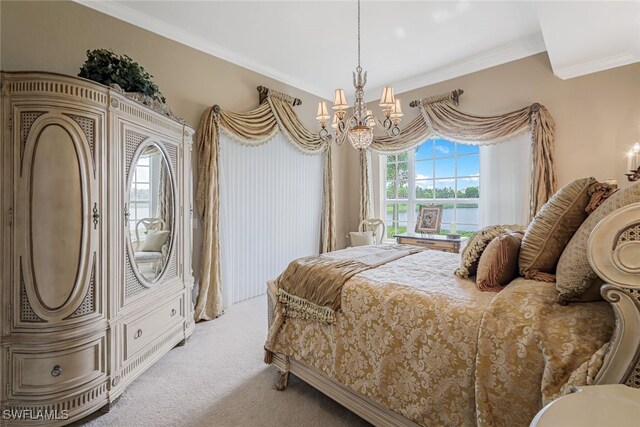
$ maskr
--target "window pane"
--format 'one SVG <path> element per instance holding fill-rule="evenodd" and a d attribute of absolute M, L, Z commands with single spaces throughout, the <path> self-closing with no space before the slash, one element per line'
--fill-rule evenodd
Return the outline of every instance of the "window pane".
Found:
<path fill-rule="evenodd" d="M 394 214 L 395 206 L 394 204 L 387 204 L 386 209 L 386 213 L 385 222 L 389 224 L 393 222 L 394 218 Z"/>
<path fill-rule="evenodd" d="M 416 180 L 415 184 L 416 186 L 415 191 L 415 195 L 416 199 L 429 199 L 433 198 L 433 184 L 434 186 L 433 180 Z"/>
<path fill-rule="evenodd" d="M 134 193 L 133 198 L 135 200 L 149 200 L 149 195 L 150 193 L 149 188 L 149 184 L 136 184 Z"/>
<path fill-rule="evenodd" d="M 150 217 L 150 215 L 149 211 L 150 211 L 148 203 L 136 203 L 135 206 L 136 218 L 137 220 Z"/>
<path fill-rule="evenodd" d="M 408 160 L 408 152 L 403 152 L 398 155 L 398 161 L 401 162 L 407 162 Z"/>
<path fill-rule="evenodd" d="M 409 174 L 408 170 L 409 170 L 408 166 L 408 162 L 402 162 L 398 164 L 397 179 L 400 180 L 405 180 L 405 181 L 409 179 Z"/>
<path fill-rule="evenodd" d="M 408 199 L 409 195 L 408 188 L 408 182 L 406 181 L 401 181 L 398 185 L 398 199 L 402 199 L 404 200 Z"/>
<path fill-rule="evenodd" d="M 444 139 L 434 139 L 434 157 L 446 157 L 455 155 L 455 143 L 448 141 Z"/>
<path fill-rule="evenodd" d="M 444 199 L 453 198 L 455 197 L 454 184 L 454 179 L 444 179 L 442 180 L 435 180 L 435 194 L 436 198 L 440 198 Z"/>
<path fill-rule="evenodd" d="M 466 203 L 458 203 L 456 207 L 456 222 L 458 230 L 469 231 L 474 231 L 478 228 L 477 226 L 479 223 L 479 212 L 478 203 Z M 474 230 L 469 230 L 470 228 L 474 228 Z"/>
<path fill-rule="evenodd" d="M 479 176 L 479 155 L 472 155 L 470 156 L 464 156 L 458 158 L 458 168 L 457 172 L 458 176 Z"/>
<path fill-rule="evenodd" d="M 136 170 L 136 182 L 149 182 L 149 167 L 137 167 Z"/>
<path fill-rule="evenodd" d="M 407 233 L 408 230 L 407 223 L 403 223 L 401 222 L 397 224 L 396 229 L 396 234 L 403 234 Z"/>
<path fill-rule="evenodd" d="M 398 227 L 398 225 L 390 222 L 389 221 L 386 225 L 387 229 L 387 238 L 394 238 L 392 237 L 396 234 L 399 234 Z"/>
<path fill-rule="evenodd" d="M 148 166 L 150 163 L 149 164 L 150 159 L 149 157 L 143 156 L 138 159 L 138 165 L 144 165 Z"/>
<path fill-rule="evenodd" d="M 416 161 L 416 174 L 415 178 L 420 179 L 433 178 L 433 160 L 423 160 L 421 161 Z"/>
<path fill-rule="evenodd" d="M 457 151 L 458 155 L 465 154 L 470 154 L 479 153 L 479 146 L 475 145 L 467 145 L 458 143 L 457 146 Z"/>
<path fill-rule="evenodd" d="M 415 156 L 417 160 L 424 159 L 429 159 L 433 158 L 433 140 L 428 140 L 416 148 L 416 152 L 416 156 Z"/>
<path fill-rule="evenodd" d="M 448 158 L 446 159 L 439 159 L 435 160 L 435 178 L 455 177 L 455 158 Z"/>
<path fill-rule="evenodd" d="M 388 181 L 392 181 L 396 179 L 396 171 L 397 165 L 394 163 L 388 163 L 387 166 L 387 179 Z"/>
<path fill-rule="evenodd" d="M 395 155 L 387 155 L 387 162 L 396 162 L 397 160 L 397 156 Z"/>
<path fill-rule="evenodd" d="M 407 222 L 407 213 L 408 215 L 407 208 L 407 204 L 405 203 L 399 203 L 397 206 L 397 217 L 393 219 L 400 222 L 405 223 Z"/>
<path fill-rule="evenodd" d="M 479 198 L 479 178 L 462 178 L 457 180 L 458 195 L 457 193 L 458 198 Z"/>
<path fill-rule="evenodd" d="M 386 187 L 386 195 L 387 199 L 395 199 L 396 197 L 396 183 L 394 182 L 387 182 Z"/>

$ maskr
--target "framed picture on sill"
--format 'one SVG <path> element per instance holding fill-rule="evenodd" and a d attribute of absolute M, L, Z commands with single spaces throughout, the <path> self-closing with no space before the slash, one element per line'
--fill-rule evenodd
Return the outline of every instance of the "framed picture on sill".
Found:
<path fill-rule="evenodd" d="M 442 205 L 430 205 L 428 206 L 420 206 L 419 214 L 416 223 L 415 232 L 433 234 L 439 234 L 441 224 L 443 207 Z"/>

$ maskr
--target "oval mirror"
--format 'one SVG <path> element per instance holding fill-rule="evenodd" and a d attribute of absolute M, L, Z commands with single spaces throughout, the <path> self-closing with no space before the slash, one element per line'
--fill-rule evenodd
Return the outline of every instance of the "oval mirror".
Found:
<path fill-rule="evenodd" d="M 174 195 L 171 174 L 166 156 L 157 144 L 151 142 L 140 147 L 133 161 L 130 169 L 128 206 L 129 220 L 129 247 L 131 251 L 132 264 L 138 275 L 151 283 L 156 282 L 162 275 L 168 262 L 171 252 L 174 230 Z"/>

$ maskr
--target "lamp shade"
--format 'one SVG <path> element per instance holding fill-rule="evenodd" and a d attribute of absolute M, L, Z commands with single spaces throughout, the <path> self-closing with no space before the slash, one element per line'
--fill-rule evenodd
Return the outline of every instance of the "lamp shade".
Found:
<path fill-rule="evenodd" d="M 316 114 L 316 119 L 320 121 L 325 121 L 329 119 L 330 117 L 327 107 L 326 102 L 322 101 L 318 104 L 317 116 Z"/>
<path fill-rule="evenodd" d="M 395 104 L 395 100 L 393 90 L 393 88 L 389 86 L 384 88 L 380 100 L 379 106 L 387 108 L 392 108 Z"/>
<path fill-rule="evenodd" d="M 397 98 L 396 97 L 394 106 L 391 115 L 391 117 L 396 118 L 401 118 L 403 115 L 401 104 L 401 99 Z"/>
<path fill-rule="evenodd" d="M 347 108 L 348 106 L 346 99 L 344 90 L 342 89 L 336 89 L 335 91 L 335 95 L 334 104 L 332 108 L 335 110 L 343 110 Z"/>

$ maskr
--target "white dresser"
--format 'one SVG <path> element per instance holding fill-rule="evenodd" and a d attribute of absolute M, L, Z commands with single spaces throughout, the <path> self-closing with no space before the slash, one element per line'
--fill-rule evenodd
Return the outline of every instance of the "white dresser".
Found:
<path fill-rule="evenodd" d="M 1 276 L 1 421 L 2 425 L 67 424 L 102 407 L 109 407 L 133 380 L 174 346 L 185 342 L 193 330 L 191 251 L 191 153 L 193 130 L 180 121 L 154 111 L 115 90 L 87 80 L 54 74 L 30 73 L 2 73 L 1 208 L 0 272 Z"/>

